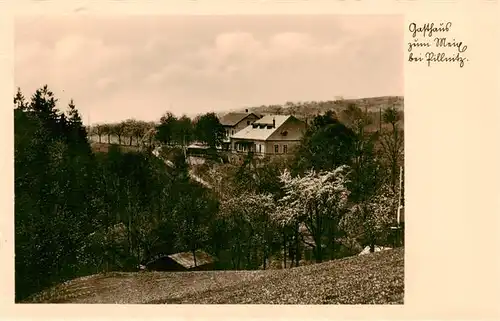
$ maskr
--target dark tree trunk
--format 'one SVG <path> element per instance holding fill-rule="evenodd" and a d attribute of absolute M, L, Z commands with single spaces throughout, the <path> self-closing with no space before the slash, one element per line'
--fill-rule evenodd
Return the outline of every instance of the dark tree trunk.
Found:
<path fill-rule="evenodd" d="M 128 217 L 127 234 L 128 248 L 129 256 L 132 256 L 132 241 L 131 228 L 132 224 L 131 219 L 131 205 L 130 201 L 131 197 L 130 192 L 130 187 L 127 183 L 127 195 L 128 207 L 127 205 Z"/>
<path fill-rule="evenodd" d="M 323 253 L 321 236 L 317 232 L 313 237 L 315 244 L 314 251 L 315 259 L 316 263 L 321 263 L 323 258 Z"/>
<path fill-rule="evenodd" d="M 107 136 L 108 142 L 109 145 L 110 143 L 110 136 L 112 135 L 108 134 Z"/>
<path fill-rule="evenodd" d="M 196 253 L 194 252 L 197 250 L 193 249 L 192 250 L 193 258 L 194 262 L 194 266 L 197 267 Z"/>
<path fill-rule="evenodd" d="M 299 231 L 298 226 L 297 224 L 295 231 L 295 252 L 296 262 L 295 266 L 298 267 L 299 265 L 300 257 L 299 244 L 300 246 L 299 239 Z"/>
<path fill-rule="evenodd" d="M 99 144 L 100 142 L 101 144 L 101 141 L 102 135 L 98 135 Z"/>
<path fill-rule="evenodd" d="M 267 228 L 268 230 L 267 221 L 264 225 L 264 233 L 263 237 L 265 242 L 263 250 L 263 264 L 264 270 L 266 269 L 267 251 L 267 247 L 269 243 L 268 241 L 267 234 Z"/>
<path fill-rule="evenodd" d="M 316 263 L 321 263 L 322 261 L 322 253 L 321 244 L 316 244 L 316 246 L 314 250 L 315 259 Z"/>
<path fill-rule="evenodd" d="M 247 250 L 246 260 L 247 262 L 246 268 L 249 268 L 251 265 L 251 250 L 249 247 Z"/>
<path fill-rule="evenodd" d="M 240 269 L 241 255 L 241 247 L 240 243 L 238 243 L 237 250 L 237 267 L 238 271 Z"/>
<path fill-rule="evenodd" d="M 335 258 L 336 246 L 336 232 L 337 234 L 336 227 L 336 222 L 334 221 L 332 221 L 330 227 L 330 242 L 331 250 L 330 259 L 334 259 Z"/>
<path fill-rule="evenodd" d="M 234 251 L 231 256 L 231 261 L 233 269 L 237 269 L 236 262 L 234 258 Z"/>
<path fill-rule="evenodd" d="M 332 261 L 335 257 L 335 249 L 336 251 L 335 247 L 336 243 L 335 245 L 335 238 L 336 237 L 332 236 L 331 241 L 331 252 L 330 259 L 332 259 Z"/>
<path fill-rule="evenodd" d="M 286 264 L 287 262 L 286 257 L 287 259 L 286 249 L 287 251 L 286 246 L 286 232 L 283 232 L 283 254 L 284 264 L 284 268 L 286 268 Z"/>
<path fill-rule="evenodd" d="M 294 249 L 291 243 L 289 249 L 288 253 L 289 251 L 290 263 L 291 261 L 290 266 L 290 268 L 294 266 L 293 265 L 295 261 L 295 256 Z"/>
<path fill-rule="evenodd" d="M 322 239 L 322 235 L 320 227 L 320 223 L 321 223 L 317 215 L 316 218 L 316 226 L 313 228 L 309 228 L 309 230 L 314 241 L 314 245 L 313 254 L 314 254 L 316 263 L 321 263 L 323 258 Z"/>
<path fill-rule="evenodd" d="M 132 146 L 132 141 L 133 137 L 131 136 L 129 139 L 129 146 Z"/>
<path fill-rule="evenodd" d="M 392 191 L 395 192 L 396 192 L 396 188 L 397 164 L 396 155 L 393 155 L 394 158 L 391 165 L 391 183 Z"/>

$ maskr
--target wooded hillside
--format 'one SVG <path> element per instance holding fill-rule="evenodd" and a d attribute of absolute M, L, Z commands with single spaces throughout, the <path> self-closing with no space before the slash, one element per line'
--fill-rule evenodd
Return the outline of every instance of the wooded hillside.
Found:
<path fill-rule="evenodd" d="M 93 152 L 86 130 L 73 100 L 63 109 L 54 94 L 45 85 L 26 98 L 19 89 L 14 99 L 15 159 L 15 274 L 17 301 L 49 287 L 81 276 L 113 272 L 137 271 L 139 265 L 159 253 L 195 252 L 201 249 L 217 259 L 215 270 L 236 270 L 283 269 L 355 255 L 366 245 L 373 251 L 376 245 L 401 246 L 403 242 L 391 227 L 402 228 L 396 220 L 397 207 L 404 203 L 402 186 L 399 181 L 404 159 L 404 138 L 400 113 L 394 108 L 387 108 L 379 117 L 385 125 L 379 132 L 366 130 L 373 123 L 368 113 L 352 103 L 339 115 L 332 109 L 312 118 L 296 151 L 285 159 L 265 158 L 257 164 L 252 153 L 246 155 L 243 164 L 224 164 L 211 160 L 198 169 L 201 179 L 186 159 L 183 147 L 195 140 L 204 142 L 215 156 L 224 131 L 215 113 L 208 113 L 193 119 L 165 114 L 156 125 L 133 120 L 116 123 L 107 131 L 98 131 L 101 136 L 119 133 L 119 141 L 130 146 L 133 138 L 141 143 L 136 149 L 112 146 L 105 152 Z M 156 155 L 156 145 L 162 146 L 165 153 Z"/>

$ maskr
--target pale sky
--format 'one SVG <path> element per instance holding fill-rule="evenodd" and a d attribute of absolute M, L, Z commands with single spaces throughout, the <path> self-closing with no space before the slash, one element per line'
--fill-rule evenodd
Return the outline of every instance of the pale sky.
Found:
<path fill-rule="evenodd" d="M 332 100 L 336 97 L 356 98 L 391 95 L 403 95 L 403 16 L 343 16 L 335 15 L 313 16 L 121 16 L 70 16 L 17 18 L 15 26 L 15 84 L 29 97 L 40 85 L 47 84 L 59 99 L 62 108 L 72 97 L 86 122 L 112 122 L 132 118 L 157 121 L 167 110 L 177 115 L 220 111 L 272 104 L 283 104 L 288 101 Z"/>

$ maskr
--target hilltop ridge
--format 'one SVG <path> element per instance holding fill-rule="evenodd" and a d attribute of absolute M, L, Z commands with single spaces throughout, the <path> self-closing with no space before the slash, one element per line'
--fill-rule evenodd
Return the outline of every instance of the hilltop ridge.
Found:
<path fill-rule="evenodd" d="M 378 112 L 391 106 L 395 107 L 398 111 L 404 111 L 404 96 L 382 96 L 378 97 L 373 97 L 350 99 L 341 99 L 326 101 L 317 101 L 289 102 L 282 104 L 266 105 L 240 108 L 219 113 L 224 114 L 231 112 L 243 112 L 247 111 L 259 114 L 291 114 L 298 117 L 305 116 L 312 116 L 326 112 L 328 110 L 334 110 L 338 113 L 346 108 L 351 104 L 355 104 L 360 108 L 369 112 Z"/>

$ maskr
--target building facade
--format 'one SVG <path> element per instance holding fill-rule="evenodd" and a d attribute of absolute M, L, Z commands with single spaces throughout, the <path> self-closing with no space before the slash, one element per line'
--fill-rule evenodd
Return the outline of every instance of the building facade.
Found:
<path fill-rule="evenodd" d="M 225 131 L 225 135 L 223 143 L 223 149 L 230 149 L 230 138 L 234 135 L 240 131 L 253 123 L 260 118 L 259 115 L 252 113 L 248 113 L 248 109 L 245 113 L 240 113 L 232 112 L 225 115 L 219 120 L 224 127 Z"/>
<path fill-rule="evenodd" d="M 234 153 L 238 154 L 251 152 L 257 155 L 263 156 L 268 155 L 284 155 L 292 153 L 293 149 L 299 145 L 302 137 L 306 128 L 306 123 L 290 115 L 268 115 L 255 121 L 230 137 L 231 149 Z"/>

